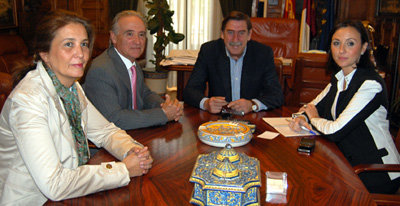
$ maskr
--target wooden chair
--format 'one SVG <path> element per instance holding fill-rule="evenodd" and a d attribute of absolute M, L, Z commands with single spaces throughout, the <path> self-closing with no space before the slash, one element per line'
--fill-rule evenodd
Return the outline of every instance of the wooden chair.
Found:
<path fill-rule="evenodd" d="M 252 32 L 251 39 L 271 47 L 273 51 L 275 58 L 283 58 L 291 61 L 291 64 L 286 64 L 283 66 L 282 79 L 281 77 L 284 87 L 281 88 L 285 90 L 288 89 L 292 89 L 293 85 L 293 70 L 294 72 L 296 62 L 295 61 L 298 54 L 299 36 L 299 28 L 300 24 L 298 20 L 294 19 L 280 18 L 260 18 L 255 17 L 251 18 L 252 28 Z"/>
<path fill-rule="evenodd" d="M 312 55 L 308 56 L 301 56 L 296 59 L 296 66 L 294 74 L 294 83 L 292 95 L 287 101 L 287 105 L 292 106 L 300 106 L 308 103 L 314 99 L 326 86 L 330 82 L 331 74 L 326 70 L 327 62 L 327 58 L 326 54 L 321 57 L 317 55 Z"/>
<path fill-rule="evenodd" d="M 283 91 L 284 91 L 285 81 L 284 83 L 283 70 L 283 64 L 281 60 L 276 58 L 274 58 L 274 62 L 276 71 L 278 76 L 279 84 L 280 82 Z"/>
<path fill-rule="evenodd" d="M 17 66 L 17 62 L 26 61 L 31 61 L 31 59 L 28 55 L 28 51 L 27 47 L 25 43 L 21 37 L 17 35 L 5 34 L 0 34 L 0 72 L 11 74 L 13 73 L 16 66 Z"/>
<path fill-rule="evenodd" d="M 400 164 L 362 164 L 354 167 L 353 168 L 355 172 L 357 175 L 363 172 L 400 172 Z M 400 205 L 400 195 L 396 194 L 377 194 L 373 193 L 372 196 L 377 205 Z M 400 128 L 394 140 L 396 145 L 396 149 L 400 148 Z"/>
<path fill-rule="evenodd" d="M 0 72 L 0 112 L 8 96 L 12 90 L 13 88 L 13 84 L 12 77 L 10 74 L 2 72 Z"/>
<path fill-rule="evenodd" d="M 252 28 L 252 34 L 251 39 L 271 47 L 274 53 L 274 57 L 284 57 L 282 58 L 292 59 L 292 65 L 296 64 L 295 63 L 295 59 L 298 53 L 299 35 L 299 21 L 295 19 L 279 18 L 251 18 Z"/>

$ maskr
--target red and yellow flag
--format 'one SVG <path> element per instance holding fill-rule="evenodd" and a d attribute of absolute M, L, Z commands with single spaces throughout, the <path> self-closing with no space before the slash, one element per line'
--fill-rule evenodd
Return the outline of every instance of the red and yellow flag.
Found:
<path fill-rule="evenodd" d="M 284 17 L 284 18 L 295 19 L 295 2 L 297 1 L 293 0 L 286 0 L 285 6 Z"/>

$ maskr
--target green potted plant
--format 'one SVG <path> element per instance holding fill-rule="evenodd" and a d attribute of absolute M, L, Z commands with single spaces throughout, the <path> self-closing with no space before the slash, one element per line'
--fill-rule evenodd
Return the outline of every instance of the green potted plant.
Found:
<path fill-rule="evenodd" d="M 166 0 L 146 0 L 146 7 L 149 9 L 147 15 L 147 26 L 149 31 L 151 35 L 155 34 L 156 40 L 153 47 L 155 60 L 150 60 L 155 66 L 155 71 L 149 73 L 147 70 L 145 73 L 146 80 L 146 84 L 154 91 L 158 93 L 165 93 L 167 72 L 161 65 L 161 61 L 166 58 L 165 53 L 165 49 L 167 45 L 171 42 L 177 44 L 185 38 L 183 34 L 174 32 L 173 25 L 172 17 L 175 11 L 171 11 L 168 4 Z M 152 88 L 152 84 L 150 81 L 155 82 L 148 79 L 153 77 L 159 79 L 164 77 L 165 79 L 164 83 L 159 83 L 161 88 L 160 92 L 157 88 Z"/>

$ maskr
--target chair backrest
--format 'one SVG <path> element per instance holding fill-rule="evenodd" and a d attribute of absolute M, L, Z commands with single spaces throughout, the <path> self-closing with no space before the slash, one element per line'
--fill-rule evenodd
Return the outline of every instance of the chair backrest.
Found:
<path fill-rule="evenodd" d="M 16 65 L 17 62 L 20 61 L 27 60 L 28 58 L 28 50 L 25 43 L 21 37 L 17 35 L 1 34 L 0 37 L 0 72 L 3 72 L 11 74 Z"/>
<path fill-rule="evenodd" d="M 298 20 L 294 19 L 278 18 L 251 18 L 252 27 L 252 40 L 254 40 L 267 45 L 273 49 L 274 53 L 274 57 L 296 58 L 298 52 L 299 36 L 299 24 Z"/>
<path fill-rule="evenodd" d="M 283 90 L 284 86 L 283 70 L 283 64 L 281 60 L 276 58 L 274 58 L 275 69 L 276 69 L 277 74 L 279 82 Z"/>
<path fill-rule="evenodd" d="M 327 55 L 323 57 L 313 58 L 313 55 L 306 57 L 298 57 L 296 60 L 296 65 L 294 79 L 294 87 L 293 85 L 294 92 L 292 102 L 291 100 L 290 105 L 295 106 L 299 106 L 308 103 L 314 99 L 326 86 L 330 82 L 331 74 L 326 70 L 327 64 Z"/>
<path fill-rule="evenodd" d="M 99 55 L 110 46 L 110 43 L 109 38 L 110 34 L 108 33 L 99 33 L 97 34 L 96 34 L 91 57 L 94 58 L 98 56 Z"/>
<path fill-rule="evenodd" d="M 398 129 L 398 131 L 397 135 L 394 140 L 395 144 L 396 147 L 399 152 L 400 150 L 400 129 Z"/>
<path fill-rule="evenodd" d="M 12 90 L 13 86 L 12 78 L 10 74 L 2 72 L 0 72 L 0 112 L 8 96 Z"/>

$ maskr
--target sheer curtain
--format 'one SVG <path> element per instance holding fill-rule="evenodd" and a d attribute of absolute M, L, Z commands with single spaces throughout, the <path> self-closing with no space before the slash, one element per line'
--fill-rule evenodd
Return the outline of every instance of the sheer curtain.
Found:
<path fill-rule="evenodd" d="M 216 39 L 220 37 L 220 29 L 223 18 L 219 1 L 213 0 L 168 0 L 170 7 L 170 9 L 174 11 L 173 20 L 174 24 L 173 26 L 176 32 L 182 33 L 185 35 L 185 39 L 177 45 L 171 43 L 170 45 L 166 50 L 166 55 L 168 55 L 169 51 L 173 49 L 177 49 L 198 50 L 202 44 L 208 41 Z M 156 39 L 154 37 L 148 36 L 146 55 L 147 60 L 154 59 L 153 54 L 153 43 Z M 171 90 L 176 90 L 177 75 L 175 71 L 169 73 L 167 89 Z M 145 8 L 143 0 L 139 0 L 138 7 L 138 11 L 146 15 L 147 13 L 147 8 Z M 146 67 L 151 67 L 153 66 L 148 60 Z"/>
<path fill-rule="evenodd" d="M 223 18 L 221 8 L 219 2 L 214 0 L 169 0 L 170 9 L 175 11 L 173 18 L 174 24 L 174 28 L 177 32 L 185 34 L 186 37 L 183 42 L 177 45 L 171 45 L 171 49 L 200 49 L 201 44 L 208 41 L 219 38 L 220 36 L 220 26 Z"/>
<path fill-rule="evenodd" d="M 223 17 L 221 7 L 219 1 L 213 0 L 168 0 L 169 5 L 171 10 L 175 12 L 173 17 L 172 17 L 174 24 L 173 26 L 176 32 L 182 33 L 185 35 L 185 39 L 178 44 L 171 44 L 166 50 L 166 55 L 168 55 L 169 51 L 173 49 L 193 49 L 198 50 L 203 43 L 219 38 L 221 34 L 221 25 Z M 155 67 L 149 61 L 149 59 L 154 59 L 153 54 L 153 44 L 155 41 L 155 37 L 150 36 L 148 32 L 146 56 L 147 62 L 146 67 Z M 176 90 L 177 75 L 175 71 L 169 72 L 167 89 L 171 90 Z M 147 9 L 144 5 L 144 0 L 139 0 L 138 7 L 138 11 L 147 16 Z"/>
<path fill-rule="evenodd" d="M 175 31 L 181 33 L 185 34 L 185 39 L 177 45 L 175 44 L 171 44 L 167 51 L 174 49 L 198 50 L 203 43 L 220 37 L 220 28 L 223 17 L 219 1 L 213 0 L 168 0 L 171 10 L 175 11 L 173 18 L 174 26 Z M 177 75 L 175 71 L 169 73 L 167 89 L 171 90 L 176 89 Z"/>

